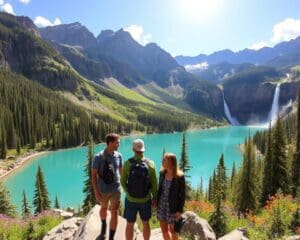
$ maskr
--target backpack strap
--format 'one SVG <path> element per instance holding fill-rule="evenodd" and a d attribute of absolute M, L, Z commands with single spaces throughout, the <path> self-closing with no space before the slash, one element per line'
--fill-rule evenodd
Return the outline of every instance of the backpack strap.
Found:
<path fill-rule="evenodd" d="M 150 162 L 150 159 L 149 158 L 145 158 L 144 157 L 143 162 L 145 162 L 149 169 Z"/>
<path fill-rule="evenodd" d="M 106 158 L 106 154 L 104 154 L 105 150 L 101 151 L 103 152 L 100 152 L 99 156 L 101 161 L 103 158 L 104 162 L 107 162 Z M 101 172 L 100 165 L 99 163 L 98 174 L 100 177 L 101 177 L 103 173 L 103 170 L 102 173 L 99 172 Z"/>
<path fill-rule="evenodd" d="M 106 161 L 106 154 L 104 154 L 105 150 L 104 150 L 100 153 L 101 159 L 104 159 L 102 160 Z"/>
<path fill-rule="evenodd" d="M 147 166 L 148 169 L 150 165 L 150 159 L 149 158 L 145 158 L 140 162 L 145 162 Z M 132 158 L 128 159 L 128 160 L 131 164 L 139 162 L 135 160 L 133 156 Z"/>

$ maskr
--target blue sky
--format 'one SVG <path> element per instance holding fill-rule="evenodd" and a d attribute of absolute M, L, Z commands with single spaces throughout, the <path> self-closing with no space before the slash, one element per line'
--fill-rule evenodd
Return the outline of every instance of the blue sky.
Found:
<path fill-rule="evenodd" d="M 173 55 L 183 55 L 194 56 L 201 53 L 208 54 L 224 49 L 229 49 L 236 51 L 246 48 L 252 48 L 256 49 L 263 46 L 273 46 L 282 41 L 292 39 L 300 35 L 300 0 L 150 0 L 146 1 L 140 0 L 50 0 L 0 0 L 0 6 L 1 10 L 17 15 L 29 16 L 38 26 L 79 22 L 85 25 L 96 37 L 102 30 L 109 29 L 116 31 L 121 28 L 128 30 L 137 41 L 144 45 L 150 42 L 154 42 Z"/>

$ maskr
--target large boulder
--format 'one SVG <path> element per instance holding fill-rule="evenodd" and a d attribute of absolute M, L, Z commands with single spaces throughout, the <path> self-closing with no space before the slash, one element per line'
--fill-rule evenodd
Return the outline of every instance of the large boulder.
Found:
<path fill-rule="evenodd" d="M 43 240 L 73 240 L 77 230 L 80 225 L 82 221 L 82 218 L 75 217 L 64 221 L 54 228 L 47 233 L 43 238 Z"/>
<path fill-rule="evenodd" d="M 77 232 L 74 238 L 74 240 L 95 240 L 100 233 L 101 229 L 101 222 L 99 214 L 100 209 L 100 205 L 95 205 L 95 206 L 88 214 L 84 219 Z M 115 239 L 118 240 L 125 239 L 125 235 L 126 221 L 125 219 L 119 216 L 118 217 L 118 226 L 115 235 Z M 111 217 L 110 212 L 111 211 L 107 211 L 107 238 L 109 234 L 109 222 Z M 136 226 L 135 229 L 135 234 L 136 236 L 139 232 Z"/>
<path fill-rule="evenodd" d="M 248 240 L 247 236 L 246 238 L 247 233 L 246 229 L 242 228 L 237 228 L 239 229 L 236 229 L 227 234 L 217 240 Z"/>
<path fill-rule="evenodd" d="M 184 222 L 181 232 L 184 235 L 190 236 L 194 239 L 209 240 L 216 240 L 216 236 L 213 230 L 206 220 L 199 217 L 193 212 L 189 211 L 188 211 L 183 214 Z"/>

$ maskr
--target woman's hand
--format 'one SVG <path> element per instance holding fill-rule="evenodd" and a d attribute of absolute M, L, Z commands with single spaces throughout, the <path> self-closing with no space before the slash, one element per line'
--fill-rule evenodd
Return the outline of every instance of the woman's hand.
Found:
<path fill-rule="evenodd" d="M 176 221 L 179 220 L 182 214 L 180 212 L 176 212 L 175 219 Z"/>

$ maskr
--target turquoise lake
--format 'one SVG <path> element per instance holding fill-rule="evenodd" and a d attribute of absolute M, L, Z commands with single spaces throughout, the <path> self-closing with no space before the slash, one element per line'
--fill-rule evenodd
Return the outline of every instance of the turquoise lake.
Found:
<path fill-rule="evenodd" d="M 77 208 L 81 205 L 84 197 L 83 192 L 83 183 L 86 178 L 84 171 L 84 167 L 87 157 L 87 147 L 80 147 L 70 149 L 57 151 L 48 153 L 28 162 L 27 164 L 14 172 L 6 178 L 4 183 L 10 192 L 12 202 L 20 209 L 22 198 L 22 193 L 24 189 L 31 204 L 33 199 L 35 184 L 35 178 L 38 165 L 40 165 L 44 173 L 52 205 L 56 194 L 61 205 L 63 208 L 70 206 Z M 190 181 L 195 188 L 199 183 L 201 175 L 205 189 L 208 183 L 209 178 L 217 164 L 222 153 L 224 153 L 225 164 L 229 175 L 234 161 L 236 166 L 240 166 L 242 158 L 240 146 L 249 134 L 253 135 L 256 131 L 262 129 L 257 127 L 235 126 L 215 129 L 188 131 L 186 137 L 188 155 L 192 170 L 187 174 L 191 176 Z M 182 138 L 182 133 L 174 133 L 172 134 L 157 134 L 138 136 L 145 141 L 146 149 L 145 155 L 155 162 L 157 172 L 160 170 L 163 148 L 168 152 L 173 152 L 180 158 Z M 123 160 L 132 156 L 132 142 L 136 137 L 131 136 L 129 137 L 122 137 L 119 149 L 123 156 Z M 103 149 L 105 144 L 95 145 L 95 153 Z"/>

